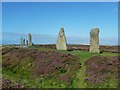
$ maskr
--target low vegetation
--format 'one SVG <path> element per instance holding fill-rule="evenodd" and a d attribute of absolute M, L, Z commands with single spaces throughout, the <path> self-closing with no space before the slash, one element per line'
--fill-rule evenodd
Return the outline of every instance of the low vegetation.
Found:
<path fill-rule="evenodd" d="M 2 73 L 3 80 L 2 82 L 3 88 L 11 88 L 9 87 L 16 88 L 65 88 L 116 88 L 118 84 L 117 80 L 118 70 L 118 53 L 104 52 L 99 54 L 97 53 L 90 53 L 87 51 L 76 50 L 70 51 L 57 51 L 59 50 L 44 47 L 22 48 L 8 47 L 4 47 L 2 51 Z"/>

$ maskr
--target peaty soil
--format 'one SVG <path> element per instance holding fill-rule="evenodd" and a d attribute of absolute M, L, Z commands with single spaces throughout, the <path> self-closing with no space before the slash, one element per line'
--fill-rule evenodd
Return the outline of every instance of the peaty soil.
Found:
<path fill-rule="evenodd" d="M 119 66 L 120 57 L 114 56 L 109 57 L 111 56 L 108 57 L 106 56 L 96 56 L 91 58 L 85 63 L 86 65 L 86 73 L 85 71 L 86 76 L 87 76 L 85 80 L 90 83 L 94 83 L 95 84 L 104 82 L 109 79 L 113 79 L 118 80 L 118 68 L 120 65 Z"/>
<path fill-rule="evenodd" d="M 76 71 L 81 68 L 80 59 L 81 58 L 76 57 L 73 55 L 66 53 L 58 51 L 54 51 L 50 50 L 46 51 L 39 51 L 36 49 L 19 48 L 11 48 L 5 47 L 7 48 L 3 48 L 2 53 L 2 67 L 8 69 L 12 70 L 16 68 L 21 64 L 27 59 L 27 60 L 29 63 L 27 64 L 25 65 L 29 65 L 28 64 L 31 63 L 30 66 L 32 68 L 30 72 L 31 73 L 30 77 L 37 77 L 35 78 L 42 76 L 46 77 L 44 78 L 54 77 L 59 81 L 65 81 L 67 83 L 74 78 Z M 21 69 L 25 69 L 27 70 L 26 66 L 22 66 L 24 67 L 21 67 Z"/>

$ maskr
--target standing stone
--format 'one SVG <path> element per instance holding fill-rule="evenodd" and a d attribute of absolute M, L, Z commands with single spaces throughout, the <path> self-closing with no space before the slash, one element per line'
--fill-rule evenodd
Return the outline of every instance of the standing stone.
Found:
<path fill-rule="evenodd" d="M 28 46 L 32 46 L 32 37 L 30 33 L 28 33 Z"/>
<path fill-rule="evenodd" d="M 20 41 L 20 47 L 23 47 L 23 38 L 21 36 Z"/>
<path fill-rule="evenodd" d="M 95 29 L 91 29 L 90 34 L 90 52 L 94 52 L 99 53 L 100 52 L 99 47 L 99 28 L 93 28 Z"/>
<path fill-rule="evenodd" d="M 23 45 L 25 45 L 25 39 L 23 39 Z"/>
<path fill-rule="evenodd" d="M 26 40 L 26 46 L 28 46 L 28 40 Z"/>
<path fill-rule="evenodd" d="M 64 32 L 64 28 L 61 28 L 59 34 L 58 39 L 57 37 L 56 48 L 59 50 L 67 50 L 66 41 L 65 33 Z"/>

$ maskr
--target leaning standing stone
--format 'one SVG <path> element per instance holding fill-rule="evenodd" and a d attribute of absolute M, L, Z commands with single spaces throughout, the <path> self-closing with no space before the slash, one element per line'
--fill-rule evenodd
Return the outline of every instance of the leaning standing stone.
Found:
<path fill-rule="evenodd" d="M 64 32 L 64 28 L 61 28 L 58 36 L 56 44 L 56 48 L 59 50 L 67 50 L 66 41 L 65 33 Z"/>
<path fill-rule="evenodd" d="M 100 52 L 99 47 L 99 28 L 93 28 L 95 29 L 91 29 L 90 34 L 90 52 L 94 52 L 99 53 Z"/>

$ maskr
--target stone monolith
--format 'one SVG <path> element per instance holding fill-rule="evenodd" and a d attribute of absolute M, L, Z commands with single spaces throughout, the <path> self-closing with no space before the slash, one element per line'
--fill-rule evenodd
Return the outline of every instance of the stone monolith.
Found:
<path fill-rule="evenodd" d="M 99 47 L 99 28 L 93 28 L 95 29 L 91 29 L 90 34 L 90 52 L 94 52 L 99 53 L 100 52 Z"/>
<path fill-rule="evenodd" d="M 25 45 L 25 39 L 23 39 L 23 45 Z"/>
<path fill-rule="evenodd" d="M 28 46 L 32 46 L 32 36 L 29 32 L 28 35 Z"/>
<path fill-rule="evenodd" d="M 23 38 L 21 36 L 20 41 L 20 47 L 23 47 Z"/>
<path fill-rule="evenodd" d="M 67 50 L 67 45 L 66 36 L 65 35 L 64 28 L 61 28 L 58 36 L 56 44 L 56 48 L 59 50 Z"/>
<path fill-rule="evenodd" d="M 26 40 L 26 46 L 28 46 L 28 40 Z"/>

